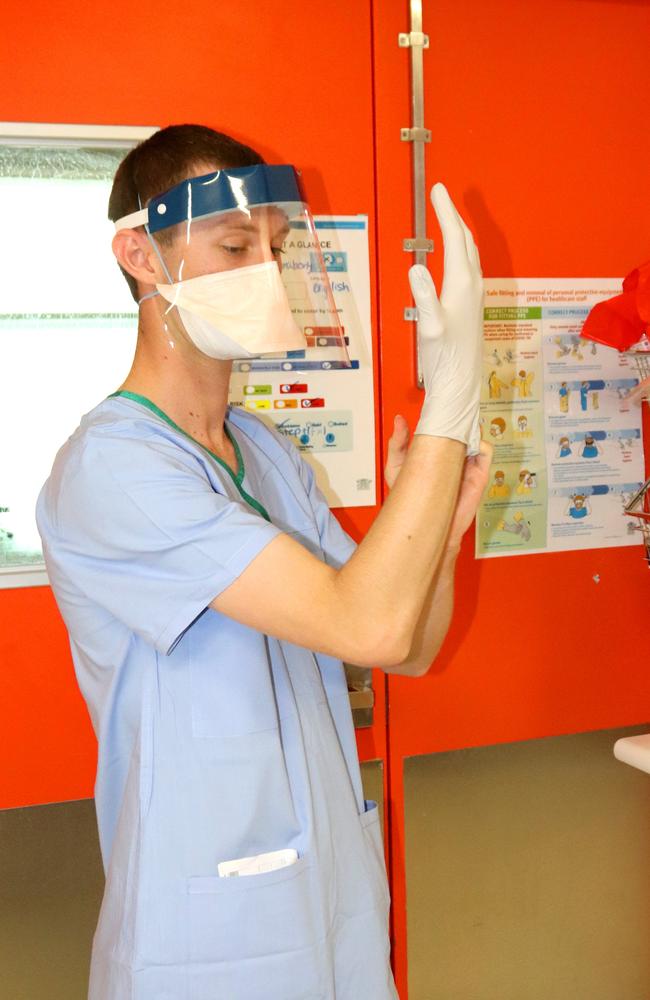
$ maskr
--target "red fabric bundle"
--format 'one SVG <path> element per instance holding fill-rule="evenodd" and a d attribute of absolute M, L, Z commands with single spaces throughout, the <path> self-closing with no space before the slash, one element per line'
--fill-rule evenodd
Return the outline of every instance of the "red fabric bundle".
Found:
<path fill-rule="evenodd" d="M 623 352 L 640 340 L 650 324 L 650 260 L 628 274 L 624 280 L 622 294 L 599 303 L 591 310 L 582 328 L 581 336 L 585 339 L 592 340 Z"/>

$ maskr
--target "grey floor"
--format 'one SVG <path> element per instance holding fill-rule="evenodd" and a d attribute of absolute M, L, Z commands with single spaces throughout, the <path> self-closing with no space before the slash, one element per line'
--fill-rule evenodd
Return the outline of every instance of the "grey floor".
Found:
<path fill-rule="evenodd" d="M 640 728 L 597 732 L 409 758 L 405 762 L 405 783 L 409 1000 L 648 1000 L 650 996 L 650 776 L 616 761 L 611 752 L 617 737 L 650 730 L 649 725 Z"/>
<path fill-rule="evenodd" d="M 103 888 L 103 880 L 92 800 L 0 811 L 0 963 L 2 982 L 0 994 L 8 1000 L 83 1000 L 87 994 L 88 957 Z"/>

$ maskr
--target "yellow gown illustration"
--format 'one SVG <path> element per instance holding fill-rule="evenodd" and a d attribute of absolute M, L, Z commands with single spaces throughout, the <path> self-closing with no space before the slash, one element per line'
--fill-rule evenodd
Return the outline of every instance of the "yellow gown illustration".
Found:
<path fill-rule="evenodd" d="M 530 474 L 529 470 L 525 469 L 519 473 L 519 480 L 516 489 L 516 494 L 521 495 L 526 495 L 530 493 L 532 488 L 531 485 Z"/>
<path fill-rule="evenodd" d="M 569 405 L 570 391 L 566 382 L 563 382 L 560 387 L 559 392 L 559 400 L 560 412 L 565 413 L 569 413 Z"/>
<path fill-rule="evenodd" d="M 508 498 L 510 494 L 510 488 L 505 481 L 504 473 L 500 470 L 495 473 L 494 480 L 488 491 L 488 499 L 497 499 Z"/>
<path fill-rule="evenodd" d="M 535 376 L 533 372 L 526 372 L 525 370 L 521 370 L 515 378 L 511 382 L 511 384 L 519 394 L 520 398 L 529 398 L 532 394 L 532 385 Z"/>
<path fill-rule="evenodd" d="M 495 371 L 492 371 L 488 379 L 489 397 L 491 399 L 500 399 L 502 390 L 507 388 L 507 384 L 499 379 Z"/>

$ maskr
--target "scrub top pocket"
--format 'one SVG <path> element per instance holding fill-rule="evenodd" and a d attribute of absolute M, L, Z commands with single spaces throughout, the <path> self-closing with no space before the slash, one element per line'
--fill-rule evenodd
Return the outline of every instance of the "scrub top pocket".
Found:
<path fill-rule="evenodd" d="M 223 995 L 254 1000 L 267 998 L 282 998 L 286 1000 L 318 1000 L 323 994 L 319 987 L 317 948 L 319 935 L 314 916 L 317 907 L 308 859 L 303 857 L 285 868 L 256 875 L 233 877 L 206 876 L 190 877 L 187 881 L 189 905 L 189 965 L 198 972 L 210 968 L 209 979 L 213 991 L 205 998 L 220 995 L 217 985 L 224 990 Z"/>
<path fill-rule="evenodd" d="M 383 840 L 379 818 L 379 810 L 376 802 L 368 800 L 365 802 L 366 810 L 359 818 L 366 846 L 366 856 L 373 893 L 381 906 L 387 911 L 390 904 L 390 898 L 388 893 Z"/>

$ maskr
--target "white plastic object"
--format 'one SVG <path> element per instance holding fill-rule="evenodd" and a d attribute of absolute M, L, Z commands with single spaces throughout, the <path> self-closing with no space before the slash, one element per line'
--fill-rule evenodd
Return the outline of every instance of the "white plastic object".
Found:
<path fill-rule="evenodd" d="M 613 752 L 616 759 L 637 768 L 650 774 L 650 733 L 635 736 L 625 737 L 620 739 L 615 743 Z"/>
<path fill-rule="evenodd" d="M 294 864 L 298 859 L 297 850 L 288 848 L 275 851 L 219 863 L 217 867 L 218 875 L 222 877 L 247 876 L 273 871 Z"/>

